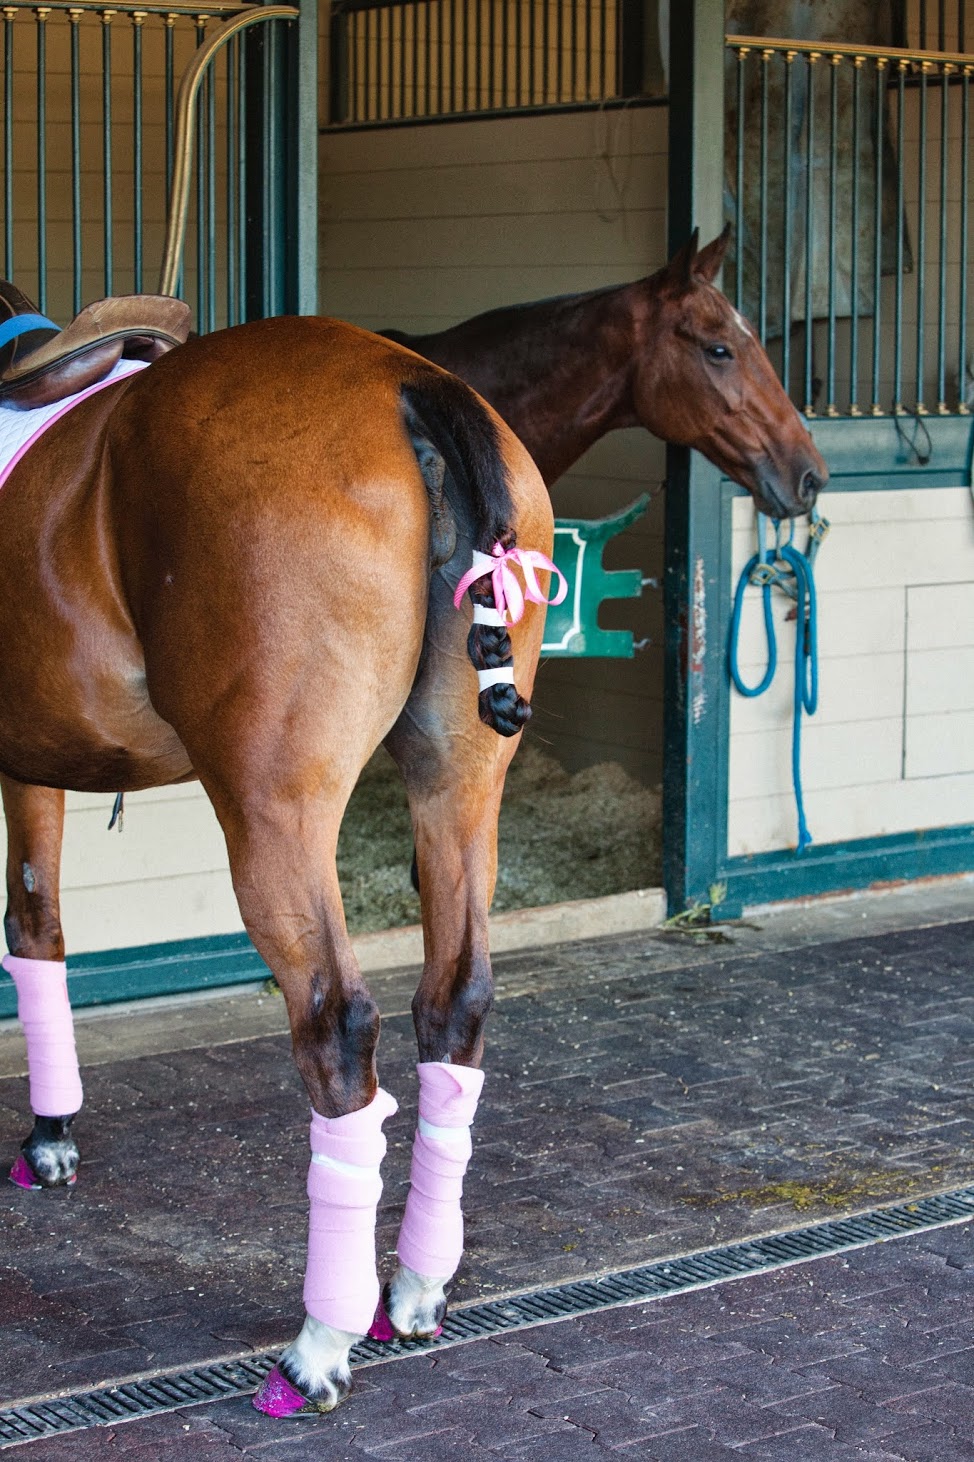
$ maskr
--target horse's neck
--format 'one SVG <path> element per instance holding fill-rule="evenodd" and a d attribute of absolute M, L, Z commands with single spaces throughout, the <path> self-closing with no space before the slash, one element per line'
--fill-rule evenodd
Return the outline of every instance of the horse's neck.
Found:
<path fill-rule="evenodd" d="M 464 378 L 489 401 L 524 443 L 549 486 L 609 430 L 635 424 L 630 390 L 634 341 L 627 287 L 558 301 L 512 313 L 498 322 L 490 337 L 466 335 L 464 326 L 443 333 L 444 353 L 431 356 Z"/>
<path fill-rule="evenodd" d="M 556 480 L 608 431 L 635 423 L 632 402 L 633 333 L 626 288 L 578 298 L 561 311 L 547 342 L 548 369 L 538 370 L 538 359 L 528 363 L 528 373 L 512 394 L 511 409 L 520 411 L 520 424 L 510 423 L 532 454 L 548 486 Z"/>

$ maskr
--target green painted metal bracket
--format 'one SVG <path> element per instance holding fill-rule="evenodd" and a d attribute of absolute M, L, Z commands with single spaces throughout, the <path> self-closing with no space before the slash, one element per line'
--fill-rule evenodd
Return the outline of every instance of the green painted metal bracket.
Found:
<path fill-rule="evenodd" d="M 639 499 L 618 513 L 596 520 L 557 519 L 555 525 L 553 560 L 568 582 L 568 591 L 562 603 L 548 608 L 541 654 L 550 657 L 570 656 L 632 658 L 634 654 L 633 633 L 626 630 L 605 630 L 598 626 L 599 605 L 606 599 L 639 598 L 642 592 L 642 570 L 607 570 L 602 563 L 602 554 L 608 541 L 636 522 L 647 510 L 651 497 L 644 493 Z"/>

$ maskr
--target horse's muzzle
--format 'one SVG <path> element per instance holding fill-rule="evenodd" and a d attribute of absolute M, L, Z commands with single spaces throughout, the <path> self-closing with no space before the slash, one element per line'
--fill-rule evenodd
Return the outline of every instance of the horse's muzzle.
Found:
<path fill-rule="evenodd" d="M 798 486 L 797 495 L 804 511 L 809 511 L 815 504 L 818 494 L 826 485 L 828 478 L 827 471 L 824 475 L 812 469 L 808 469 L 803 473 Z"/>
<path fill-rule="evenodd" d="M 797 517 L 809 512 L 814 506 L 819 493 L 828 483 L 828 469 L 818 453 L 813 449 L 803 460 L 788 464 L 789 470 L 781 470 L 777 463 L 766 462 L 765 469 L 758 476 L 758 490 L 753 494 L 761 511 L 776 519 Z"/>

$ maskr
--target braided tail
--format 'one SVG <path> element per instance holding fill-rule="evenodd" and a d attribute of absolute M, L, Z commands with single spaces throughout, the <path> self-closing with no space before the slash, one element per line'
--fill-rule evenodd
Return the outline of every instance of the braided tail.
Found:
<path fill-rule="evenodd" d="M 512 680 L 497 682 L 480 690 L 478 701 L 480 719 L 503 736 L 515 735 L 532 716 L 531 705 L 520 696 Z M 513 667 L 513 656 L 510 638 L 505 625 L 480 623 L 475 621 L 470 630 L 467 641 L 467 653 L 478 672 Z M 476 581 L 468 591 L 475 606 L 495 610 L 495 601 L 490 575 Z M 514 535 L 510 534 L 505 547 L 514 547 Z"/>
<path fill-rule="evenodd" d="M 487 556 L 498 541 L 505 549 L 514 547 L 516 536 L 512 526 L 514 511 L 495 421 L 475 393 L 457 378 L 432 369 L 401 386 L 405 418 L 428 488 L 437 474 L 430 471 L 429 447 L 445 462 L 473 517 L 475 547 Z M 471 584 L 469 591 L 478 617 L 477 605 L 489 620 L 493 610 L 497 623 L 474 622 L 467 639 L 468 656 L 479 673 L 508 669 L 508 675 L 480 689 L 478 703 L 480 720 L 503 736 L 514 736 L 531 717 L 531 708 L 513 684 L 513 650 L 507 628 L 496 611 L 490 570 Z"/>

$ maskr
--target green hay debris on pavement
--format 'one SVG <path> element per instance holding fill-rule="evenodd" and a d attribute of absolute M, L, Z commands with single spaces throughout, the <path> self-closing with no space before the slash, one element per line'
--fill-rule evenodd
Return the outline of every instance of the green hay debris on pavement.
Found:
<path fill-rule="evenodd" d="M 495 912 L 594 897 L 657 885 L 660 880 L 660 791 L 639 784 L 617 764 L 609 763 L 570 773 L 537 745 L 527 741 L 519 750 L 508 773 L 500 820 L 498 878 L 493 907 Z M 410 882 L 412 832 L 404 786 L 390 757 L 380 750 L 364 770 L 347 809 L 338 845 L 338 868 L 349 931 L 355 934 L 419 922 L 419 902 Z"/>

